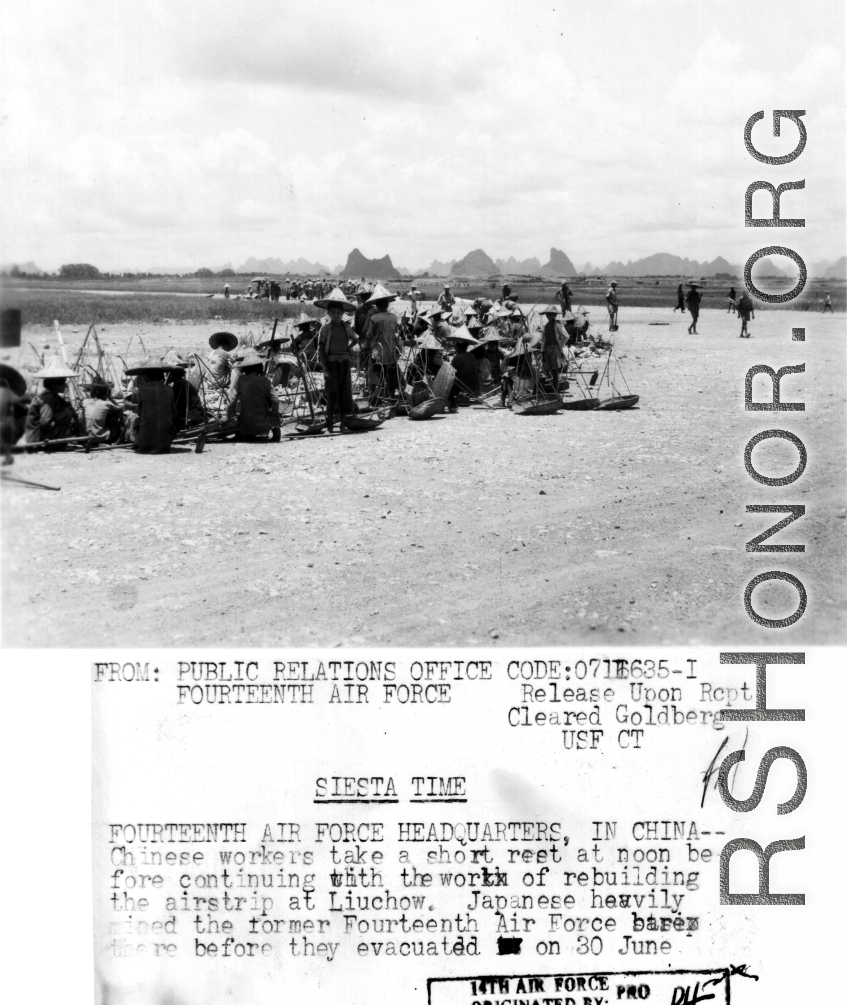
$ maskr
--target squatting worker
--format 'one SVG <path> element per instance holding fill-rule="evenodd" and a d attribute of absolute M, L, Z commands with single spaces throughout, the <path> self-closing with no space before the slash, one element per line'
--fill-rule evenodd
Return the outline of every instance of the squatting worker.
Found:
<path fill-rule="evenodd" d="M 609 329 L 617 328 L 618 299 L 616 287 L 617 283 L 612 281 L 607 292 L 605 297 L 609 318 Z"/>
<path fill-rule="evenodd" d="M 238 413 L 238 439 L 266 438 L 269 431 L 273 441 L 278 442 L 281 438 L 278 402 L 273 393 L 271 381 L 264 373 L 264 360 L 255 349 L 249 348 L 238 364 L 241 374 L 235 394 L 227 409 L 227 417 L 231 418 Z"/>
<path fill-rule="evenodd" d="M 689 292 L 686 298 L 687 306 L 692 318 L 691 324 L 689 326 L 688 333 L 693 334 L 697 334 L 696 326 L 698 320 L 701 301 L 701 296 L 699 292 L 699 284 L 695 283 L 689 283 Z"/>
<path fill-rule="evenodd" d="M 740 336 L 742 338 L 747 338 L 751 337 L 747 327 L 748 323 L 751 319 L 755 319 L 754 308 L 754 303 L 745 289 L 737 301 L 737 313 L 742 322 Z"/>
<path fill-rule="evenodd" d="M 208 369 L 211 373 L 213 386 L 222 389 L 226 388 L 230 382 L 231 370 L 231 362 L 230 353 L 238 347 L 238 339 L 234 334 L 227 332 L 217 332 L 209 337 L 209 343 L 211 350 L 207 356 Z"/>
<path fill-rule="evenodd" d="M 326 416 L 328 432 L 332 433 L 335 416 L 338 412 L 340 431 L 346 433 L 345 416 L 352 412 L 353 406 L 350 367 L 350 351 L 356 342 L 354 331 L 342 315 L 355 312 L 355 305 L 349 302 L 340 289 L 336 288 L 326 299 L 316 302 L 316 306 L 326 309 L 329 316 L 320 329 L 318 337 L 318 356 L 324 370 L 325 380 Z"/>
<path fill-rule="evenodd" d="M 75 372 L 58 357 L 54 357 L 46 367 L 34 375 L 43 381 L 42 391 L 32 401 L 28 410 L 25 427 L 26 441 L 32 443 L 69 438 L 77 435 L 79 426 L 77 413 L 65 397 L 68 378 L 77 376 Z"/>
<path fill-rule="evenodd" d="M 0 447 L 3 457 L 2 465 L 13 464 L 11 449 L 24 434 L 28 409 L 28 396 L 26 379 L 13 367 L 0 363 Z"/>
<path fill-rule="evenodd" d="M 176 431 L 180 432 L 185 429 L 205 423 L 206 417 L 197 388 L 186 377 L 186 364 L 182 360 L 179 365 L 174 367 L 170 372 L 168 382 L 173 390 L 177 422 Z"/>
<path fill-rule="evenodd" d="M 397 364 L 397 333 L 399 325 L 398 317 L 389 308 L 389 303 L 396 299 L 396 294 L 392 294 L 378 282 L 370 296 L 376 310 L 369 316 L 368 326 L 364 335 L 364 346 L 370 360 L 370 372 L 371 398 L 373 405 L 381 398 L 395 398 L 399 392 L 399 384 Z"/>
<path fill-rule="evenodd" d="M 452 332 L 451 329 L 444 320 L 445 309 L 443 309 L 438 305 L 434 305 L 429 312 L 427 317 L 431 324 L 432 328 L 432 334 L 441 342 L 451 337 Z"/>
<path fill-rule="evenodd" d="M 476 346 L 477 342 L 470 333 L 466 326 L 461 326 L 451 337 L 455 342 L 455 352 L 450 363 L 456 373 L 456 377 L 448 399 L 448 411 L 452 413 L 457 411 L 456 399 L 459 394 L 463 392 L 478 398 L 480 391 L 477 359 L 467 350 L 472 346 Z"/>
<path fill-rule="evenodd" d="M 128 400 L 137 406 L 137 415 L 131 429 L 137 452 L 155 454 L 168 453 L 178 424 L 172 387 L 165 383 L 165 372 L 172 368 L 160 358 L 148 357 L 136 366 L 126 370 L 127 375 L 137 377 L 136 389 Z"/>
<path fill-rule="evenodd" d="M 82 405 L 85 434 L 98 442 L 107 443 L 117 443 L 123 431 L 124 409 L 110 398 L 111 385 L 100 377 L 80 386 L 87 396 L 83 400 Z"/>

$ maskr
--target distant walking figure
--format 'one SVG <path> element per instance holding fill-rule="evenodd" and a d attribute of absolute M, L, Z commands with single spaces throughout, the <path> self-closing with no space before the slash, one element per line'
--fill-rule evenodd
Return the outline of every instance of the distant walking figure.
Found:
<path fill-rule="evenodd" d="M 737 304 L 737 312 L 742 321 L 741 331 L 739 337 L 744 338 L 749 338 L 750 336 L 747 326 L 748 320 L 755 319 L 754 306 L 753 301 L 745 290 L 738 299 Z"/>
<path fill-rule="evenodd" d="M 617 283 L 612 281 L 605 297 L 609 316 L 609 331 L 617 330 L 618 299 L 616 289 Z"/>
<path fill-rule="evenodd" d="M 823 313 L 826 313 L 828 309 L 830 313 L 834 313 L 829 292 L 825 292 L 825 298 L 823 308 Z"/>
<path fill-rule="evenodd" d="M 699 292 L 699 284 L 693 283 L 689 283 L 690 290 L 686 298 L 687 306 L 692 318 L 691 324 L 689 326 L 688 333 L 693 334 L 697 334 L 696 326 L 699 315 L 701 296 Z"/>
<path fill-rule="evenodd" d="M 230 287 L 228 282 L 224 284 L 223 292 L 225 299 L 229 299 L 230 293 Z"/>
<path fill-rule="evenodd" d="M 728 294 L 728 308 L 727 313 L 733 313 L 737 308 L 737 300 L 735 288 L 731 287 Z"/>
<path fill-rule="evenodd" d="M 685 298 L 682 284 L 679 284 L 677 290 L 677 305 L 674 309 L 674 313 L 678 310 L 683 314 L 685 310 Z"/>

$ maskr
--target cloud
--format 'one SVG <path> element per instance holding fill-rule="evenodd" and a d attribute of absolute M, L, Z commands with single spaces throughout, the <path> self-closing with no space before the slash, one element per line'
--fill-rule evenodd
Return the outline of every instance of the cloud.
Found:
<path fill-rule="evenodd" d="M 838 91 L 830 83 L 843 71 L 843 47 L 829 27 L 810 19 L 799 44 L 791 26 L 771 18 L 756 35 L 735 6 L 714 8 L 727 14 L 681 22 L 674 4 L 614 2 L 601 14 L 529 3 L 518 13 L 494 8 L 481 18 L 476 5 L 335 4 L 257 3 L 237 12 L 194 2 L 127 8 L 118 20 L 105 0 L 70 0 L 59 10 L 37 0 L 8 42 L 0 109 L 5 156 L 0 171 L 8 209 L 0 226 L 0 260 L 35 258 L 43 266 L 67 260 L 71 249 L 105 268 L 165 262 L 178 253 L 189 267 L 262 253 L 336 263 L 355 245 L 408 266 L 459 257 L 480 244 L 493 257 L 545 257 L 551 244 L 564 249 L 575 262 L 636 258 L 662 249 L 701 260 L 757 246 L 762 233 L 743 228 L 743 193 L 750 181 L 769 177 L 743 148 L 743 123 L 758 107 L 806 107 L 810 141 L 796 169 L 806 174 L 806 234 L 814 258 L 839 256 L 844 237 L 844 132 Z M 774 183 L 794 177 L 791 167 L 773 173 Z M 25 59 L 33 37 L 40 39 L 37 57 Z"/>

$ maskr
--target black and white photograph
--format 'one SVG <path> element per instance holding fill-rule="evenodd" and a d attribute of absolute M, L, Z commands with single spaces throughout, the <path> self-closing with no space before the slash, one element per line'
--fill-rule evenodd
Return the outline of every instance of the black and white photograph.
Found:
<path fill-rule="evenodd" d="M 1 832 L 10 997 L 89 1005 L 782 1005 L 842 1000 L 844 791 L 847 267 L 844 3 L 657 0 L 303 3 L 36 1 L 0 13 L 0 401 L 0 567 L 5 824 Z"/>
<path fill-rule="evenodd" d="M 374 646 L 765 642 L 771 623 L 802 613 L 789 635 L 800 642 L 844 641 L 845 292 L 844 6 L 829 1 L 796 8 L 751 3 L 467 4 L 252 4 L 242 11 L 213 3 L 115 5 L 74 1 L 58 7 L 38 2 L 6 14 L 3 102 L 3 638 L 10 647 L 214 644 Z M 779 571 L 800 581 L 748 582 L 771 567 L 749 548 L 810 544 L 780 555 Z M 754 434 L 778 428 L 749 451 L 756 479 L 745 468 L 745 447 Z M 771 412 L 745 409 L 746 373 L 753 399 Z M 794 526 L 774 532 L 776 505 Z M 794 439 L 810 450 L 806 470 Z"/>

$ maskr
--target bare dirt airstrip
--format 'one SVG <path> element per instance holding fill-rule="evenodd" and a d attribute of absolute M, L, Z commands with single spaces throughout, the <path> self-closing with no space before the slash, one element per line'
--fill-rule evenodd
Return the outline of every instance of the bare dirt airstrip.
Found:
<path fill-rule="evenodd" d="M 677 642 L 772 644 L 772 631 L 752 623 L 743 608 L 743 588 L 754 574 L 778 568 L 798 575 L 809 592 L 809 609 L 779 644 L 845 641 L 845 605 L 845 323 L 843 314 L 823 316 L 791 311 L 759 312 L 750 341 L 738 339 L 739 320 L 717 309 L 702 312 L 699 336 L 686 335 L 687 320 L 665 308 L 622 308 L 616 345 L 630 385 L 641 397 L 640 408 L 622 412 L 568 412 L 532 418 L 474 408 L 423 423 L 397 417 L 373 433 L 261 444 L 209 444 L 201 455 L 182 447 L 165 456 L 137 456 L 127 451 L 17 456 L 14 475 L 61 487 L 58 493 L 6 483 L 2 491 L 4 571 L 3 633 L 5 646 L 333 645 L 602 644 Z M 743 448 L 755 431 L 788 427 L 808 445 L 809 467 L 795 484 L 773 489 L 754 483 L 743 467 Z M 806 413 L 744 412 L 743 390 L 746 368 L 761 362 L 776 367 L 804 362 L 807 372 L 783 380 L 783 399 L 807 401 Z M 111 325 L 100 335 L 106 349 L 122 346 L 138 331 L 149 348 L 201 350 L 214 325 Z M 781 534 L 786 543 L 806 543 L 804 554 L 748 554 L 745 543 L 780 516 L 747 514 L 745 503 L 806 503 L 806 516 Z M 769 618 L 793 612 L 796 595 L 785 587 L 765 585 L 755 591 L 756 608 Z M 757 446 L 755 464 L 771 475 L 794 469 L 793 448 Z M 791 327 L 806 326 L 806 343 L 791 342 Z M 27 332 L 40 347 L 47 329 Z M 66 340 L 78 345 L 85 328 Z"/>

